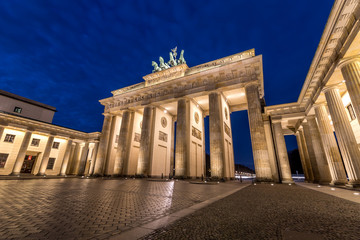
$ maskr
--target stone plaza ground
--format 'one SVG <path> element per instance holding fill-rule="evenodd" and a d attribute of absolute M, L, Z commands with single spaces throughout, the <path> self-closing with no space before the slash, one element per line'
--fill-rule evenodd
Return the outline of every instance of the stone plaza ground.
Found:
<path fill-rule="evenodd" d="M 360 196 L 356 196 L 350 201 L 309 189 L 317 186 L 312 184 L 303 185 L 258 184 L 253 186 L 249 183 L 229 182 L 212 185 L 194 184 L 184 181 L 159 182 L 142 179 L 113 180 L 68 178 L 64 179 L 0 180 L 0 239 L 132 239 L 138 237 L 145 239 L 313 239 L 360 239 Z M 352 195 L 353 191 L 336 188 L 334 192 L 341 194 L 341 190 Z M 322 187 L 322 191 L 329 191 L 330 187 Z M 160 228 L 148 227 L 157 223 Z"/>

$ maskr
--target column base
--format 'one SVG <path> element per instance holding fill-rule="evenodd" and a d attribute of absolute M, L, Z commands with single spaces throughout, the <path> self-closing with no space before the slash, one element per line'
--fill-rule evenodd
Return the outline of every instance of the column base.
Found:
<path fill-rule="evenodd" d="M 334 180 L 332 181 L 331 181 L 329 185 L 333 186 L 338 185 L 344 185 L 348 184 L 348 181 L 346 180 Z"/>
<path fill-rule="evenodd" d="M 316 184 L 325 185 L 330 185 L 330 182 L 332 181 L 326 180 L 321 180 L 315 183 L 318 183 Z"/>
<path fill-rule="evenodd" d="M 20 177 L 20 172 L 18 173 L 14 173 L 14 172 L 8 175 L 11 176 L 16 176 Z"/>
<path fill-rule="evenodd" d="M 294 183 L 293 179 L 283 179 L 281 182 L 281 183 L 286 184 L 293 184 Z"/>
<path fill-rule="evenodd" d="M 96 178 L 105 176 L 101 174 L 93 174 L 92 177 Z"/>
<path fill-rule="evenodd" d="M 350 181 L 346 184 L 344 185 L 348 188 L 353 188 L 360 187 L 360 180 L 354 180 L 356 181 L 352 180 L 354 181 Z"/>
<path fill-rule="evenodd" d="M 42 176 L 46 177 L 45 173 L 39 173 L 34 176 Z"/>
<path fill-rule="evenodd" d="M 257 182 L 272 183 L 274 182 L 273 179 L 269 178 L 255 178 L 254 181 Z"/>

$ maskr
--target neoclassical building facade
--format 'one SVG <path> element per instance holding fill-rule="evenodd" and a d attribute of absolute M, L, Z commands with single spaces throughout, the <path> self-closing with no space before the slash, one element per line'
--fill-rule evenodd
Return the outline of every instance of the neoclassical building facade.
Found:
<path fill-rule="evenodd" d="M 256 56 L 254 49 L 190 68 L 184 63 L 172 65 L 174 61 L 172 54 L 167 68 L 161 58 L 159 66 L 153 62 L 154 72 L 144 77 L 144 82 L 113 91 L 111 97 L 99 101 L 105 107 L 103 129 L 93 175 L 123 175 L 168 176 L 198 178 L 205 175 L 204 128 L 204 117 L 209 116 L 210 161 L 211 177 L 230 179 L 234 177 L 233 135 L 231 129 L 230 112 L 247 110 L 248 114 L 255 169 L 257 180 L 293 183 L 286 147 L 284 135 L 296 135 L 302 164 L 307 181 L 328 184 L 346 184 L 351 187 L 360 183 L 360 153 L 358 144 L 360 140 L 360 130 L 358 117 L 360 116 L 360 35 L 359 31 L 360 3 L 356 0 L 337 0 L 334 4 L 319 45 L 297 102 L 271 106 L 264 106 L 264 96 L 262 62 L 262 55 Z"/>
<path fill-rule="evenodd" d="M 306 180 L 310 182 L 337 184 L 344 184 L 351 186 L 360 185 L 360 153 L 359 149 L 360 139 L 360 128 L 359 124 L 360 108 L 360 2 L 356 0 L 337 0 L 334 4 L 316 52 L 297 102 L 265 107 L 265 115 L 270 117 L 274 132 L 277 153 L 280 165 L 282 160 L 287 161 L 286 148 L 283 135 L 296 135 L 298 146 Z"/>
<path fill-rule="evenodd" d="M 29 174 L 41 176 L 52 175 L 78 175 L 83 176 L 91 173 L 94 157 L 96 154 L 100 134 L 99 132 L 87 133 L 59 126 L 52 124 L 52 119 L 56 110 L 54 107 L 25 98 L 5 91 L 0 90 L 0 175 L 10 175 L 19 176 Z"/>
<path fill-rule="evenodd" d="M 4 104 L 5 111 L 0 112 L 0 175 L 17 175 L 23 171 L 39 175 L 61 175 L 70 174 L 100 176 L 132 176 L 192 178 L 203 178 L 210 169 L 212 179 L 234 179 L 234 164 L 233 141 L 237 136 L 233 134 L 231 124 L 231 112 L 246 110 L 248 114 L 255 170 L 257 180 L 287 183 L 293 183 L 284 135 L 296 135 L 302 165 L 306 181 L 324 184 L 344 184 L 350 187 L 360 184 L 360 36 L 360 0 L 336 0 L 333 7 L 297 102 L 265 107 L 263 78 L 262 55 L 256 55 L 253 49 L 189 68 L 181 51 L 180 59 L 176 59 L 176 49 L 171 49 L 169 63 L 160 57 L 160 64 L 153 62 L 154 72 L 143 77 L 141 83 L 112 91 L 112 96 L 99 101 L 104 107 L 104 121 L 101 133 L 86 133 L 50 124 L 56 109 L 16 96 L 16 105 Z M 206 170 L 205 151 L 205 137 L 210 142 L 210 168 Z M 205 135 L 204 119 L 209 116 L 209 137 Z M 35 106 L 31 111 L 20 113 L 30 106 L 19 103 Z M 0 98 L 11 97 L 8 93 L 0 92 Z"/>

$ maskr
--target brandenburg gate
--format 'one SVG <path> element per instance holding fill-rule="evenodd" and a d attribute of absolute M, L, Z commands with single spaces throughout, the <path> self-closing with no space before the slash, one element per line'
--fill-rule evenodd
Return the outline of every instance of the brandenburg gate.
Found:
<path fill-rule="evenodd" d="M 153 62 L 154 72 L 142 78 L 146 81 L 120 89 L 112 91 L 113 96 L 99 101 L 105 107 L 102 134 L 94 167 L 91 171 L 91 175 L 98 176 L 108 175 L 115 176 L 128 176 L 132 175 L 154 177 L 173 175 L 177 178 L 199 178 L 206 175 L 204 117 L 209 116 L 210 161 L 211 177 L 217 179 L 234 179 L 234 164 L 233 139 L 237 134 L 232 133 L 230 114 L 235 111 L 247 110 L 248 114 L 255 168 L 258 181 L 271 181 L 276 180 L 277 172 L 276 161 L 268 149 L 273 149 L 274 145 L 269 121 L 263 114 L 263 102 L 264 93 L 262 59 L 261 55 L 256 56 L 254 49 L 189 68 L 186 64 L 183 50 L 180 57 L 176 60 L 176 49 L 172 49 L 169 62 L 165 64 L 164 59 L 160 57 L 160 64 Z M 287 178 L 282 178 L 283 182 L 292 182 L 291 175 Z"/>

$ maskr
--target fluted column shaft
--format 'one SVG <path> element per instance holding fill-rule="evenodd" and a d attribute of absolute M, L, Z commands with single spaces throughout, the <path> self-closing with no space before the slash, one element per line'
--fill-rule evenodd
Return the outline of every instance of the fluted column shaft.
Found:
<path fill-rule="evenodd" d="M 224 143 L 222 126 L 223 126 L 221 114 L 222 114 L 221 101 L 221 96 L 218 92 L 214 92 L 209 94 L 209 124 L 210 146 L 210 157 L 211 173 L 211 177 L 216 178 L 224 178 L 224 168 L 225 162 L 224 164 L 225 156 Z"/>
<path fill-rule="evenodd" d="M 82 176 L 84 175 L 87 159 L 89 147 L 89 142 L 86 142 L 84 147 L 83 148 L 81 153 L 79 166 L 77 175 Z"/>
<path fill-rule="evenodd" d="M 281 123 L 280 121 L 273 121 L 273 127 L 274 131 L 275 143 L 278 155 L 278 163 L 280 168 L 280 172 L 281 178 L 282 183 L 293 183 L 293 179 L 292 179 L 290 166 L 287 151 L 286 145 L 284 137 L 282 128 Z"/>
<path fill-rule="evenodd" d="M 315 108 L 315 112 L 321 138 L 323 144 L 324 150 L 326 157 L 330 170 L 332 180 L 331 184 L 343 184 L 347 183 L 346 173 L 343 165 L 341 157 L 331 125 L 328 116 L 325 105 L 316 105 Z"/>
<path fill-rule="evenodd" d="M 341 153 L 345 166 L 346 171 L 349 178 L 349 185 L 355 185 L 360 184 L 360 154 L 354 134 L 347 115 L 338 89 L 330 88 L 325 90 L 325 95 L 335 131 L 338 141 L 340 148 Z"/>
<path fill-rule="evenodd" d="M 70 157 L 72 146 L 72 139 L 69 139 L 67 142 L 67 143 L 64 156 L 63 159 L 62 164 L 61 166 L 59 175 L 62 176 L 66 175 L 66 172 Z"/>
<path fill-rule="evenodd" d="M 304 134 L 304 130 L 303 129 L 299 129 L 299 135 L 301 140 L 301 144 L 304 156 L 306 172 L 308 173 L 308 179 L 305 180 L 312 183 L 314 181 L 314 177 L 313 170 L 312 168 L 310 159 L 308 150 L 307 145 Z"/>
<path fill-rule="evenodd" d="M 314 151 L 317 165 L 320 176 L 319 182 L 323 184 L 326 184 L 331 183 L 331 178 L 329 166 L 325 155 L 323 146 L 321 140 L 320 134 L 317 123 L 315 117 L 316 116 L 308 116 L 307 119 L 309 125 L 309 129 L 311 134 L 312 144 Z"/>
<path fill-rule="evenodd" d="M 348 61 L 343 64 L 342 65 L 341 71 L 343 76 L 345 80 L 345 82 L 351 101 L 359 122 L 360 124 L 360 58 L 355 59 L 357 60 L 352 60 Z"/>
<path fill-rule="evenodd" d="M 317 183 L 320 181 L 320 175 L 319 170 L 317 164 L 316 158 L 312 142 L 312 135 L 307 121 L 302 123 L 304 132 L 304 137 L 308 154 L 309 158 L 310 165 L 312 170 L 314 180 L 313 181 Z"/>
<path fill-rule="evenodd" d="M 171 123 L 172 124 L 171 131 L 171 144 L 170 161 L 170 177 L 174 177 L 174 167 L 175 155 L 174 150 L 175 150 L 174 146 L 175 142 L 175 121 L 173 117 Z"/>
<path fill-rule="evenodd" d="M 37 175 L 41 175 L 39 176 L 45 175 L 46 170 L 48 163 L 50 154 L 54 140 L 54 136 L 50 135 L 48 138 L 47 142 L 43 155 L 42 160 L 41 162 L 39 171 Z"/>
<path fill-rule="evenodd" d="M 97 141 L 96 140 L 95 145 L 93 151 L 93 152 L 90 165 L 88 175 L 92 175 L 94 171 L 95 161 L 96 163 L 96 158 L 99 146 L 99 142 Z"/>
<path fill-rule="evenodd" d="M 261 111 L 261 107 L 259 94 L 257 84 L 248 84 L 245 88 L 248 106 L 248 115 L 250 130 L 254 162 L 255 167 L 256 177 L 258 181 L 272 181 L 272 177 L 266 140 L 265 133 L 264 125 Z"/>
<path fill-rule="evenodd" d="M 303 170 L 305 178 L 305 181 L 309 181 L 309 175 L 308 170 L 306 164 L 304 149 L 301 140 L 301 136 L 299 131 L 297 131 L 295 135 L 296 135 L 296 137 L 298 148 L 299 153 L 300 157 L 301 163 Z"/>
<path fill-rule="evenodd" d="M 269 117 L 266 117 L 266 119 L 263 119 L 264 123 L 265 134 L 267 142 L 268 149 L 269 161 L 271 169 L 272 174 L 272 178 L 274 181 L 275 182 L 280 182 L 280 178 L 278 169 L 278 165 L 275 152 L 275 148 L 274 143 L 272 131 L 269 119 Z"/>
<path fill-rule="evenodd" d="M 189 164 L 190 138 L 190 113 L 189 102 L 185 99 L 178 100 L 177 113 L 177 119 L 176 138 L 175 161 L 175 177 L 187 177 L 188 172 L 187 168 Z"/>
<path fill-rule="evenodd" d="M 146 176 L 150 174 L 150 165 L 151 155 L 153 132 L 154 110 L 155 109 L 151 106 L 146 106 L 144 109 L 143 114 L 142 127 L 141 132 L 140 147 L 138 159 L 137 171 L 137 175 L 144 175 Z"/>
<path fill-rule="evenodd" d="M 102 176 L 103 174 L 104 163 L 106 159 L 107 150 L 109 141 L 110 129 L 112 120 L 112 116 L 110 114 L 106 114 L 104 118 L 103 126 L 102 131 L 100 138 L 100 141 L 98 151 L 96 157 L 94 169 L 94 173 L 92 174 Z"/>
<path fill-rule="evenodd" d="M 1 139 L 5 128 L 0 126 L 0 141 Z"/>
<path fill-rule="evenodd" d="M 126 110 L 123 112 L 119 135 L 118 144 L 116 152 L 114 166 L 114 170 L 113 175 L 116 176 L 124 174 L 126 174 L 126 172 L 124 168 L 127 163 L 126 162 L 129 158 L 131 143 L 131 139 L 133 126 L 134 116 L 134 112 L 129 110 Z"/>
<path fill-rule="evenodd" d="M 32 134 L 32 132 L 31 131 L 27 131 L 25 134 L 20 147 L 13 169 L 12 173 L 9 175 L 19 175 L 25 158 L 27 149 L 29 145 Z"/>

